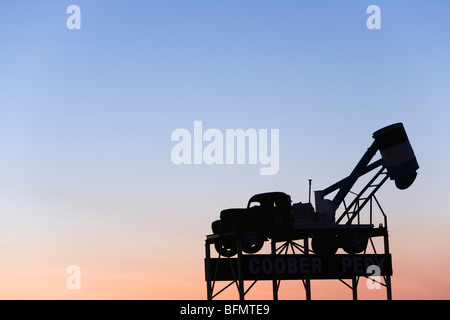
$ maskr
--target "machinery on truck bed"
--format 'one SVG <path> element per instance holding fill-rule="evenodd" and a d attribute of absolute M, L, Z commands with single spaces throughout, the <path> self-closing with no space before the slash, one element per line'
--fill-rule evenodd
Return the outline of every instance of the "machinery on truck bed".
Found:
<path fill-rule="evenodd" d="M 382 226 L 376 229 L 372 223 L 364 224 L 359 223 L 359 213 L 388 178 L 394 181 L 397 187 L 402 190 L 408 188 L 414 181 L 417 174 L 418 164 L 402 123 L 396 123 L 381 129 L 373 133 L 374 142 L 367 150 L 349 176 L 323 190 L 315 191 L 315 210 L 311 202 L 291 204 L 291 198 L 288 194 L 281 192 L 273 192 L 258 194 L 251 197 L 246 208 L 238 209 L 227 209 L 220 212 L 220 219 L 212 222 L 212 231 L 221 239 L 215 242 L 215 247 L 219 254 L 230 257 L 236 254 L 237 250 L 236 239 L 242 240 L 242 250 L 247 253 L 257 253 L 263 246 L 265 240 L 272 239 L 279 241 L 287 241 L 312 237 L 311 245 L 315 254 L 328 255 L 336 253 L 339 248 L 350 254 L 359 253 L 365 251 L 369 237 L 378 235 Z M 375 174 L 349 205 L 345 205 L 345 209 L 336 220 L 336 212 L 355 183 L 359 178 L 375 169 L 379 169 Z M 379 150 L 382 159 L 369 163 L 372 159 Z M 336 192 L 333 199 L 325 199 L 326 195 Z"/>

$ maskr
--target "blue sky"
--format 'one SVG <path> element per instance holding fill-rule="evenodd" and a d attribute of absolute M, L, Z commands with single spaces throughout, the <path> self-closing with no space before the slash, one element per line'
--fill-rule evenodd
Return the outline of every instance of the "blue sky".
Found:
<path fill-rule="evenodd" d="M 41 220 L 47 221 L 46 230 L 65 230 L 64 221 L 79 222 L 80 229 L 86 221 L 98 221 L 93 233 L 111 238 L 111 230 L 102 226 L 103 221 L 129 222 L 128 233 L 133 234 L 135 224 L 146 225 L 154 234 L 175 232 L 184 239 L 182 224 L 189 224 L 188 234 L 200 242 L 188 242 L 194 252 L 221 209 L 245 204 L 250 194 L 277 189 L 291 193 L 294 201 L 307 201 L 307 178 L 313 178 L 313 189 L 322 189 L 347 175 L 370 144 L 374 130 L 395 122 L 404 122 L 421 167 L 417 181 L 410 190 L 398 193 L 391 185 L 385 193 L 390 205 L 401 211 L 404 205 L 421 209 L 410 214 L 420 220 L 422 210 L 435 204 L 436 225 L 448 224 L 446 197 L 449 184 L 450 56 L 450 5 L 445 1 L 305 1 L 284 1 L 3 1 L 0 12 L 0 174 L 1 212 L 8 212 L 1 220 L 2 227 L 10 233 L 24 221 L 39 230 Z M 259 166 L 174 166 L 170 159 L 172 131 L 178 128 L 192 129 L 194 120 L 202 120 L 204 128 L 280 129 L 280 170 L 276 176 L 259 176 Z M 366 28 L 367 6 L 377 4 L 381 9 L 381 30 L 370 30 Z M 81 30 L 68 30 L 66 7 L 75 3 L 81 7 Z M 79 233 L 72 231 L 62 236 L 69 245 Z M 180 226 L 169 227 L 171 218 L 179 222 Z M 120 228 L 109 222 L 112 229 Z"/>

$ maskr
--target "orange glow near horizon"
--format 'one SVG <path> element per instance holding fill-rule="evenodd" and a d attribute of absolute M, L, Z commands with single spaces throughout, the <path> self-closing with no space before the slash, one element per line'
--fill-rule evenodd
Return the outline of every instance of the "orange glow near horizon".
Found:
<path fill-rule="evenodd" d="M 47 251 L 34 248 L 28 243 L 27 250 L 15 251 L 15 260 L 10 257 L 2 267 L 0 278 L 2 285 L 0 299 L 128 299 L 151 300 L 155 299 L 174 300 L 183 299 L 206 300 L 206 285 L 203 266 L 204 253 L 200 242 L 198 251 L 187 254 L 179 250 L 160 254 L 156 261 L 140 257 L 139 248 L 131 252 L 118 252 L 113 255 L 88 255 L 75 261 L 63 255 L 63 251 L 50 253 Z M 415 254 L 407 251 L 405 256 L 397 247 L 397 252 L 392 252 L 393 260 L 392 293 L 393 299 L 445 299 L 449 296 L 450 280 L 443 275 L 448 273 L 448 260 L 432 257 L 419 259 Z M 312 300 L 326 300 L 330 299 L 347 300 L 352 299 L 352 291 L 338 280 L 311 280 Z M 281 281 L 279 292 L 279 300 L 305 300 L 305 292 L 302 281 L 298 280 Z M 272 281 L 259 281 L 247 294 L 246 299 L 255 300 L 272 300 Z M 366 284 L 366 278 L 361 277 L 358 286 L 358 299 L 386 299 L 386 288 L 368 290 Z M 76 263 L 81 268 L 81 289 L 68 289 L 65 282 L 69 276 L 66 272 L 66 267 Z M 238 291 L 234 285 L 215 298 L 217 299 L 238 299 Z M 224 286 L 228 282 L 217 282 L 215 292 Z M 245 288 L 250 285 L 252 281 L 245 281 Z M 345 281 L 351 285 L 350 280 Z"/>

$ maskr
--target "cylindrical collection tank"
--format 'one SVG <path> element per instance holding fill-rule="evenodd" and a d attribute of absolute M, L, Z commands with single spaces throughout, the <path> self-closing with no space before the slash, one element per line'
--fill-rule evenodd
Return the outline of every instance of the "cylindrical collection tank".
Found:
<path fill-rule="evenodd" d="M 380 129 L 373 133 L 373 137 L 376 145 L 379 150 L 385 167 L 391 180 L 394 180 L 398 189 L 407 189 L 414 181 L 417 175 L 417 170 L 419 166 L 413 150 L 408 138 L 406 132 L 402 123 L 396 123 Z"/>

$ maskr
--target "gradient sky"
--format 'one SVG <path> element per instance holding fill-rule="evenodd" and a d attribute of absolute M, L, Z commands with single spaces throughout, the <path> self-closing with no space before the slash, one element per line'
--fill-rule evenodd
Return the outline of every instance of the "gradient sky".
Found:
<path fill-rule="evenodd" d="M 420 164 L 418 179 L 408 190 L 400 191 L 389 181 L 378 194 L 388 216 L 393 267 L 392 290 L 394 299 L 450 299 L 450 204 L 449 200 L 450 168 L 450 4 L 446 1 L 270 1 L 266 0 L 200 1 L 28 1 L 2 1 L 0 8 L 0 251 L 0 299 L 206 299 L 203 263 L 205 238 L 221 209 L 245 206 L 251 194 L 269 191 L 286 191 L 295 202 L 307 200 L 307 179 L 313 179 L 313 190 L 322 189 L 347 176 L 370 144 L 373 131 L 395 122 L 403 122 Z M 170 141 L 172 131 L 180 127 L 193 131 L 193 121 L 202 120 L 204 128 L 280 129 L 280 171 L 274 176 L 260 176 L 259 165 L 173 165 L 170 156 L 174 142 Z M 317 281 L 312 284 L 313 299 L 351 298 L 350 290 L 337 281 Z M 66 8 L 73 3 L 81 7 L 81 30 L 66 29 Z M 304 292 L 299 282 L 288 282 L 280 288 L 280 299 L 304 299 Z M 381 8 L 381 30 L 368 30 L 366 8 L 373 3 Z M 81 290 L 68 290 L 66 284 L 68 265 L 81 267 Z M 248 295 L 254 298 L 271 298 L 270 283 L 260 283 Z M 360 298 L 385 298 L 385 290 L 369 291 L 361 287 Z"/>

